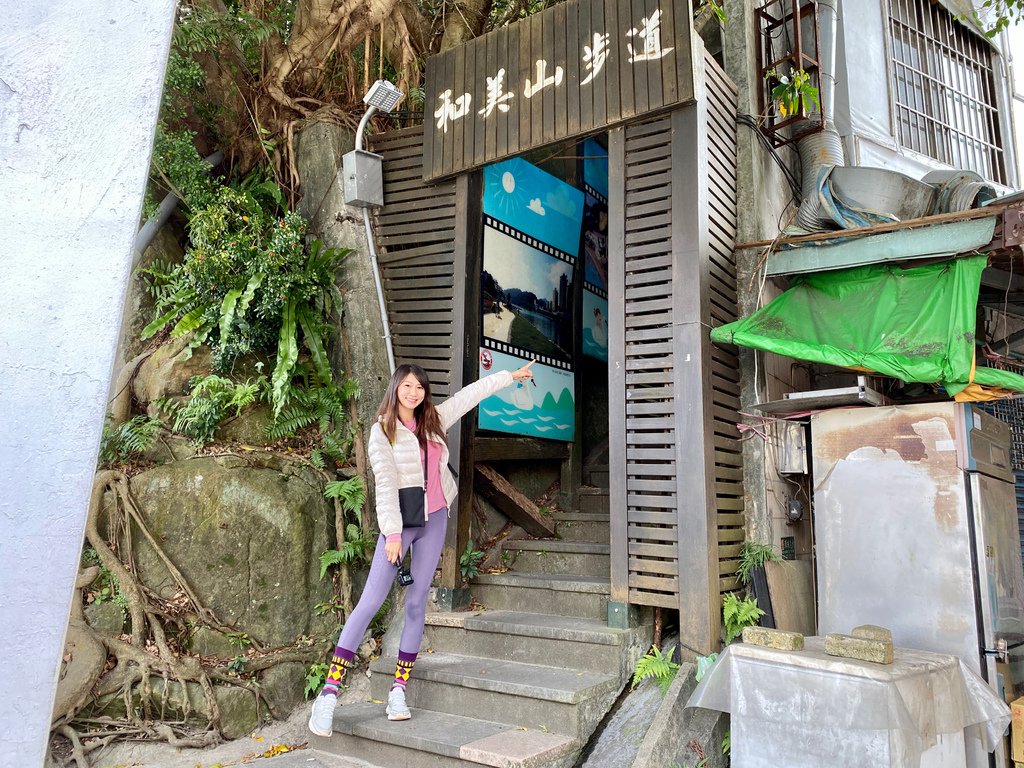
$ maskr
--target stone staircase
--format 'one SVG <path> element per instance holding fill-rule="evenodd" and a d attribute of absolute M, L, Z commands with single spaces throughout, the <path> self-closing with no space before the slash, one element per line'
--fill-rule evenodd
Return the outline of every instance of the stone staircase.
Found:
<path fill-rule="evenodd" d="M 578 511 L 557 514 L 558 539 L 515 541 L 505 547 L 516 556 L 510 571 L 500 574 L 480 574 L 470 586 L 481 611 L 427 614 L 426 645 L 432 651 L 420 653 L 406 696 L 414 717 L 408 722 L 388 722 L 382 702 L 342 706 L 336 715 L 332 738 L 311 737 L 310 745 L 328 759 L 332 755 L 359 758 L 382 768 L 498 766 L 506 768 L 569 768 L 628 680 L 634 664 L 649 646 L 651 627 L 616 629 L 607 627 L 609 569 L 607 468 L 597 467 L 585 479 L 594 484 L 582 489 Z M 382 657 L 371 664 L 371 696 L 380 702 L 386 699 L 394 671 L 394 657 Z"/>

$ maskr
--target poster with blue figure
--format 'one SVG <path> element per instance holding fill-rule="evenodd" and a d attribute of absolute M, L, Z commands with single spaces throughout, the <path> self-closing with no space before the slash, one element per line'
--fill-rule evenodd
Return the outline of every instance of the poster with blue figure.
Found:
<path fill-rule="evenodd" d="M 532 238 L 536 239 L 573 257 L 578 256 L 584 193 L 522 159 L 515 158 L 485 167 L 483 208 L 485 214 Z"/>
<path fill-rule="evenodd" d="M 482 401 L 479 407 L 479 428 L 562 441 L 573 441 L 575 424 L 574 375 L 571 371 L 558 367 L 535 363 L 531 369 L 534 375 L 532 380 L 508 387 Z M 482 347 L 480 351 L 480 377 L 500 370 L 517 370 L 524 362 L 521 357 Z"/>
<path fill-rule="evenodd" d="M 608 304 L 607 300 L 588 290 L 583 290 L 583 331 L 582 336 L 583 354 L 608 362 L 608 335 L 606 321 L 608 313 Z"/>

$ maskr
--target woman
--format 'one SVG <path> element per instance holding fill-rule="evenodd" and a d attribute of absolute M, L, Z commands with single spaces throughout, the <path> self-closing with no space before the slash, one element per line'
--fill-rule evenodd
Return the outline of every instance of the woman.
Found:
<path fill-rule="evenodd" d="M 421 644 L 427 596 L 443 548 L 449 510 L 458 486 L 448 467 L 447 431 L 465 414 L 485 398 L 514 383 L 532 379 L 531 362 L 514 372 L 499 371 L 466 387 L 435 408 L 431 400 L 429 379 L 423 369 L 415 365 L 400 365 L 391 378 L 369 438 L 368 452 L 375 479 L 377 513 L 380 535 L 364 591 L 341 632 L 325 684 L 314 703 L 308 726 L 313 733 L 326 737 L 331 735 L 338 692 L 369 623 L 387 596 L 405 550 L 412 548 L 412 584 L 407 588 L 404 621 L 394 682 L 389 694 L 386 712 L 389 720 L 407 720 L 411 716 L 405 700 L 405 687 Z M 426 470 L 426 497 L 427 523 L 422 527 L 403 529 L 399 501 L 399 488 L 424 487 L 424 466 Z"/>

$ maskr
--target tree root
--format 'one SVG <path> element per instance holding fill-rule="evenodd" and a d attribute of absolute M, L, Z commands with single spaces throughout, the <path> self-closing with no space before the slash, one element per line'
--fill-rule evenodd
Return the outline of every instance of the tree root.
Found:
<path fill-rule="evenodd" d="M 120 470 L 100 470 L 94 479 L 85 531 L 86 540 L 98 556 L 101 565 L 83 569 L 75 583 L 80 590 L 94 582 L 101 567 L 109 571 L 123 600 L 130 623 L 130 634 L 107 638 L 85 623 L 80 599 L 71 610 L 83 629 L 104 647 L 113 664 L 95 684 L 54 720 L 52 731 L 68 741 L 72 752 L 65 764 L 89 768 L 88 753 L 121 737 L 158 739 L 180 747 L 207 747 L 222 740 L 221 719 L 214 683 L 241 687 L 256 696 L 257 707 L 280 719 L 282 715 L 255 681 L 240 677 L 223 666 L 205 667 L 199 658 L 178 651 L 175 636 L 186 629 L 180 614 L 182 604 L 204 624 L 225 633 L 233 630 L 205 606 L 152 534 L 130 490 L 128 479 Z M 140 532 L 175 581 L 180 600 L 170 605 L 138 580 L 129 552 L 127 564 L 115 552 L 118 540 L 129 549 L 132 530 Z M 327 644 L 270 651 L 254 643 L 251 650 L 261 655 L 246 659 L 245 672 L 248 676 L 287 662 L 309 663 L 325 654 Z M 79 717 L 91 702 L 113 695 L 123 699 L 125 718 Z M 193 711 L 188 692 L 189 683 L 198 684 L 203 692 L 205 729 L 198 735 L 185 726 Z M 163 720 L 171 705 L 171 687 L 174 682 L 181 686 L 180 723 Z M 106 498 L 112 498 L 108 522 L 113 544 L 100 531 L 99 521 Z M 351 603 L 351 579 L 344 593 Z M 343 515 L 340 503 L 336 501 L 336 514 Z M 331 479 L 318 470 L 321 477 Z"/>

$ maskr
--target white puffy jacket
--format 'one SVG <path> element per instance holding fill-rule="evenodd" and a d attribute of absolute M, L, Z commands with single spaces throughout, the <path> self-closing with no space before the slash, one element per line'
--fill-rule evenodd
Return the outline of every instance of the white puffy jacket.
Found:
<path fill-rule="evenodd" d="M 397 421 L 395 444 L 390 444 L 379 420 L 371 427 L 368 445 L 368 455 L 375 479 L 377 515 L 380 532 L 386 536 L 401 532 L 403 528 L 399 503 L 399 488 L 424 487 L 423 469 L 419 443 L 415 434 Z M 467 386 L 436 407 L 443 427 L 446 432 L 465 414 L 486 398 L 513 383 L 512 372 L 500 371 Z M 449 453 L 446 443 L 439 437 L 435 440 L 443 445 L 440 460 L 441 481 L 446 504 L 450 508 L 458 489 L 456 481 L 448 467 Z"/>

